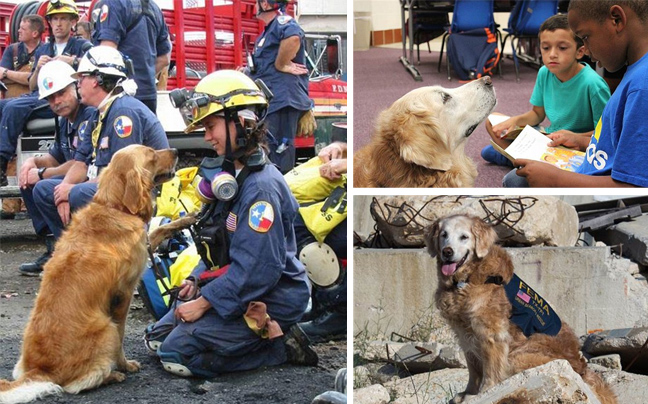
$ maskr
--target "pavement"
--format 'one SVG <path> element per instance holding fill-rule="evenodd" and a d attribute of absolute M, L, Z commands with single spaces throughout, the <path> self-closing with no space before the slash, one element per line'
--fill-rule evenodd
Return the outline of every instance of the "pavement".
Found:
<path fill-rule="evenodd" d="M 183 403 L 226 403 L 230 404 L 257 403 L 297 404 L 310 403 L 314 397 L 329 390 L 333 390 L 338 369 L 346 367 L 346 341 L 328 342 L 313 345 L 320 359 L 318 367 L 307 367 L 284 365 L 244 372 L 225 374 L 209 380 L 176 377 L 163 370 L 157 357 L 148 353 L 142 341 L 143 331 L 154 319 L 147 311 L 138 295 L 133 300 L 127 320 L 124 347 L 127 358 L 139 361 L 142 365 L 141 372 L 129 374 L 124 382 L 101 387 L 75 396 L 67 394 L 57 397 L 47 397 L 44 402 L 58 404 L 122 404 L 126 402 L 150 403 L 170 402 Z M 20 353 L 22 334 L 40 286 L 40 278 L 20 276 L 17 269 L 21 263 L 32 261 L 44 252 L 45 247 L 35 235 L 31 222 L 22 212 L 13 220 L 0 220 L 0 347 L 0 379 L 11 379 L 11 373 Z"/>

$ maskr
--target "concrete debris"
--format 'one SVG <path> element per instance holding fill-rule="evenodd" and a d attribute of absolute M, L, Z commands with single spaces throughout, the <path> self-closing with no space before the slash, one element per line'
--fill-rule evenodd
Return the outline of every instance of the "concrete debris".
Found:
<path fill-rule="evenodd" d="M 347 404 L 347 397 L 345 394 L 335 391 L 329 391 L 316 396 L 310 404 Z"/>
<path fill-rule="evenodd" d="M 619 355 L 625 371 L 626 370 L 644 374 L 648 372 L 648 346 L 640 353 L 641 348 L 648 339 L 648 327 L 642 327 L 640 328 L 633 328 L 606 330 L 588 335 L 584 342 L 582 350 L 589 355 L 596 356 L 615 353 Z M 635 361 L 631 368 L 627 368 L 634 359 Z"/>
<path fill-rule="evenodd" d="M 517 374 L 465 402 L 471 404 L 486 404 L 502 402 L 513 402 L 543 404 L 557 403 L 568 404 L 601 404 L 593 391 L 571 367 L 566 360 L 556 360 L 535 368 L 529 369 Z"/>
<path fill-rule="evenodd" d="M 489 222 L 495 224 L 495 230 L 502 241 L 510 245 L 520 245 L 574 246 L 578 238 L 578 216 L 573 206 L 552 196 L 465 197 L 449 196 L 432 197 L 428 196 L 376 196 L 381 212 L 375 215 L 378 228 L 392 244 L 404 247 L 424 247 L 423 233 L 425 228 L 441 217 L 451 214 L 469 214 L 484 218 Z"/>
<path fill-rule="evenodd" d="M 371 386 L 355 390 L 354 389 L 353 396 L 353 403 L 358 404 L 385 404 L 389 403 L 391 399 L 389 393 L 387 389 L 381 385 L 376 384 Z"/>
<path fill-rule="evenodd" d="M 620 355 L 616 354 L 608 354 L 610 355 L 605 355 L 594 357 L 589 360 L 589 363 L 598 365 L 602 366 L 606 368 L 617 370 L 622 370 L 621 359 Z"/>
<path fill-rule="evenodd" d="M 602 241 L 611 246 L 619 246 L 615 251 L 626 257 L 642 265 L 648 265 L 648 215 L 644 215 L 629 221 L 610 226 L 603 230 L 595 231 L 591 233 L 597 241 Z"/>
<path fill-rule="evenodd" d="M 439 404 L 445 404 L 457 393 L 463 391 L 468 381 L 468 371 L 464 369 L 444 369 L 435 372 L 420 374 L 398 380 L 385 385 L 392 393 L 394 397 L 393 403 L 398 404 L 416 404 L 420 403 Z"/>
<path fill-rule="evenodd" d="M 364 366 L 355 366 L 353 372 L 353 377 L 354 389 L 358 389 L 370 386 L 372 383 L 371 378 L 371 374 L 368 368 Z"/>

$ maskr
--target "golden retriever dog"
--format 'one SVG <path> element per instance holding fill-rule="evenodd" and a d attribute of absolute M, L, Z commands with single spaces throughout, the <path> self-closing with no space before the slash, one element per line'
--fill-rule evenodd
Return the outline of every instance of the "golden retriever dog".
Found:
<path fill-rule="evenodd" d="M 422 87 L 409 92 L 380 114 L 374 135 L 369 145 L 357 151 L 354 155 L 353 187 L 473 187 L 477 172 L 475 164 L 464 152 L 466 139 L 493 109 L 496 103 L 495 94 L 490 77 L 487 76 L 454 89 L 447 89 L 437 86 Z"/>
<path fill-rule="evenodd" d="M 126 372 L 137 372 L 140 367 L 138 362 L 126 359 L 122 346 L 126 319 L 133 292 L 148 260 L 146 228 L 153 211 L 151 192 L 155 185 L 171 178 L 174 174 L 177 157 L 176 149 L 158 150 L 139 145 L 131 145 L 117 152 L 100 176 L 97 191 L 91 203 L 74 214 L 69 226 L 56 243 L 53 255 L 44 268 L 44 274 L 39 292 L 25 330 L 21 354 L 13 372 L 14 381 L 0 380 L 0 403 L 21 403 L 63 392 L 75 394 L 107 383 L 124 381 Z"/>
<path fill-rule="evenodd" d="M 425 236 L 428 252 L 437 259 L 439 285 L 436 295 L 436 304 L 442 315 L 449 323 L 459 339 L 459 343 L 465 354 L 469 372 L 469 380 L 465 391 L 456 395 L 451 402 L 459 403 L 523 370 L 539 366 L 557 359 L 565 359 L 593 390 L 603 404 L 613 404 L 617 402 L 611 389 L 598 375 L 588 368 L 585 359 L 580 355 L 578 339 L 571 328 L 557 317 L 549 305 L 514 273 L 513 263 L 506 251 L 495 244 L 497 237 L 494 230 L 477 217 L 462 215 L 455 215 L 440 219 L 428 228 Z M 527 309 L 532 311 L 530 316 L 524 315 Z M 532 322 L 538 318 L 542 320 L 537 323 Z M 512 302 L 507 295 L 513 295 Z"/>

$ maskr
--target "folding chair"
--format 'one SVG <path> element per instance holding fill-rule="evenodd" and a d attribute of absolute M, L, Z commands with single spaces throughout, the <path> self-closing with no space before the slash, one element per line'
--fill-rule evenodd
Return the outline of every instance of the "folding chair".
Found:
<path fill-rule="evenodd" d="M 493 10 L 494 4 L 493 0 L 455 0 L 451 25 L 447 26 L 443 35 L 441 48 L 438 65 L 438 72 L 440 72 L 444 49 L 447 38 L 452 32 L 458 32 L 467 31 L 480 28 L 489 28 L 491 32 L 500 37 L 501 41 L 501 35 L 496 24 L 495 25 Z M 446 61 L 448 80 L 451 80 L 450 73 L 450 64 L 446 54 Z M 499 73 L 501 77 L 501 67 L 499 67 Z"/>
<path fill-rule="evenodd" d="M 557 14 L 559 0 L 524 0 L 516 3 L 510 15 L 508 23 L 508 27 L 503 30 L 508 33 L 504 38 L 501 44 L 502 51 L 504 49 L 507 39 L 511 37 L 512 54 L 515 66 L 516 76 L 516 80 L 519 81 L 519 57 L 521 57 L 520 39 L 528 39 L 532 40 L 537 39 L 540 27 L 545 20 L 552 16 Z M 532 61 L 530 58 L 526 61 Z M 517 43 L 513 42 L 517 39 Z M 520 51 L 520 56 L 517 55 Z"/>

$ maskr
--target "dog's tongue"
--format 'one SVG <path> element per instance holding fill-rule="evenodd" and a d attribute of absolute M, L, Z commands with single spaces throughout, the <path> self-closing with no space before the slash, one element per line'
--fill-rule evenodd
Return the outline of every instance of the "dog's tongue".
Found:
<path fill-rule="evenodd" d="M 456 271 L 457 263 L 450 263 L 446 264 L 443 264 L 441 269 L 443 274 L 446 276 L 450 276 Z"/>

